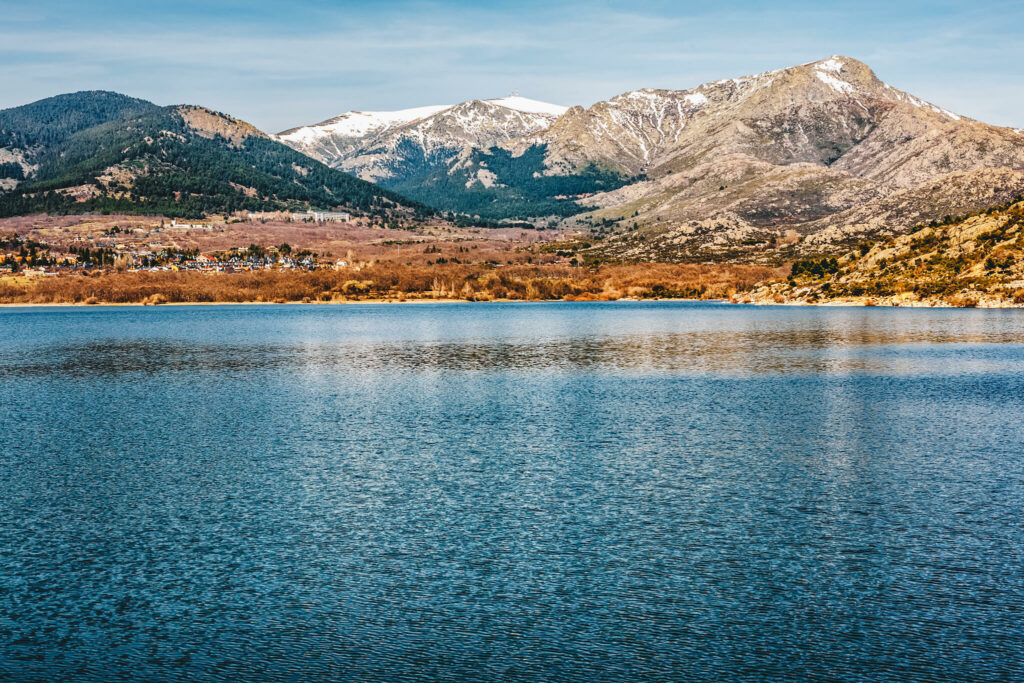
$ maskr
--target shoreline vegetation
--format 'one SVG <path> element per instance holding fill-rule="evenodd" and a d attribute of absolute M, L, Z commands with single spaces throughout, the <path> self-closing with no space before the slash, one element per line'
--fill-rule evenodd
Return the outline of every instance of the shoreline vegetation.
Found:
<path fill-rule="evenodd" d="M 53 229 L 35 228 L 24 237 L 13 235 L 0 244 L 10 249 L 2 263 L 10 274 L 0 274 L 0 305 L 149 305 L 174 304 L 531 301 L 597 301 L 665 299 L 716 300 L 763 305 L 1024 308 L 1024 202 L 1017 201 L 966 215 L 920 225 L 908 234 L 888 236 L 846 247 L 847 251 L 812 255 L 779 267 L 738 263 L 583 263 L 561 242 L 535 243 L 511 238 L 504 244 L 471 233 L 443 239 L 433 235 L 420 235 L 413 241 L 362 239 L 379 251 L 370 260 L 338 259 L 335 263 L 306 249 L 295 252 L 284 242 L 251 270 L 213 269 L 197 247 L 186 253 L 204 268 L 171 265 L 142 271 L 127 266 L 121 253 L 111 247 L 112 260 L 101 250 L 78 250 L 78 262 L 56 267 L 51 246 L 30 235 L 49 237 Z M 96 240 L 94 226 L 64 236 L 60 229 L 53 233 L 66 240 Z M 100 232 L 99 244 L 107 244 L 128 232 L 114 226 Z M 239 254 L 269 250 L 254 244 Z"/>
<path fill-rule="evenodd" d="M 591 269 L 558 265 L 528 265 L 500 267 L 453 264 L 414 266 L 383 263 L 355 269 L 300 271 L 260 271 L 236 273 L 162 272 L 112 272 L 80 273 L 48 277 L 7 276 L 0 279 L 0 304 L 15 305 L 181 304 L 246 303 L 332 303 L 440 301 L 610 301 L 622 299 L 733 299 L 771 277 L 779 277 L 782 271 L 764 266 L 721 264 L 660 264 L 606 265 Z"/>

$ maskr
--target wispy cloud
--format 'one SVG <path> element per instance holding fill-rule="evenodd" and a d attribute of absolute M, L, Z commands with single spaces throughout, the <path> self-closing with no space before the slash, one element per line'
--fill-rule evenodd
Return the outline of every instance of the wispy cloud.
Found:
<path fill-rule="evenodd" d="M 1000 123 L 1021 123 L 1020 63 L 1024 60 L 1024 42 L 1011 27 L 1024 11 L 1004 3 L 987 3 L 1002 13 L 998 20 L 985 13 L 984 2 L 965 8 L 939 3 L 894 6 L 878 3 L 762 6 L 742 1 L 713 9 L 676 3 L 499 3 L 486 6 L 460 2 L 359 4 L 347 2 L 240 3 L 156 2 L 142 10 L 111 0 L 83 6 L 45 1 L 31 6 L 0 2 L 4 18 L 0 28 L 0 106 L 11 106 L 60 92 L 90 88 L 115 89 L 161 102 L 196 102 L 223 109 L 273 131 L 330 116 L 348 108 L 389 108 L 501 95 L 514 88 L 534 97 L 564 104 L 586 104 L 638 87 L 689 87 L 706 80 L 786 66 L 838 52 L 865 59 L 891 83 L 966 114 Z"/>

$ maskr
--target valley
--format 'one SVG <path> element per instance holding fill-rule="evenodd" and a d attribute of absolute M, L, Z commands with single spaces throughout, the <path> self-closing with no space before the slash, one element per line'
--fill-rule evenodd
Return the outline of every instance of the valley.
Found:
<path fill-rule="evenodd" d="M 603 300 L 681 298 L 728 298 L 748 291 L 766 278 L 781 275 L 780 269 L 738 264 L 665 264 L 585 263 L 575 244 L 583 235 L 559 230 L 524 230 L 520 228 L 463 228 L 443 223 L 398 229 L 377 225 L 365 218 L 340 223 L 276 217 L 239 218 L 212 217 L 201 223 L 172 222 L 160 217 L 113 215 L 0 219 L 0 304 L 335 303 L 358 302 Z"/>

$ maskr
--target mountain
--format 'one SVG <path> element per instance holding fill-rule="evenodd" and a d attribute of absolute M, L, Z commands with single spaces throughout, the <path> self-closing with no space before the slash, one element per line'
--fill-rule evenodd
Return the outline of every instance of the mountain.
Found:
<path fill-rule="evenodd" d="M 277 134 L 276 139 L 333 167 L 349 171 L 363 179 L 381 182 L 405 178 L 422 168 L 423 164 L 449 161 L 466 148 L 485 149 L 547 128 L 567 108 L 516 96 L 505 98 L 467 101 L 456 105 L 429 106 L 390 112 L 349 112 L 315 125 L 296 128 Z"/>
<path fill-rule="evenodd" d="M 882 83 L 867 65 L 847 57 L 835 56 L 816 62 L 762 74 L 713 82 L 685 91 L 643 90 L 627 93 L 587 108 L 573 107 L 546 131 L 513 144 L 513 153 L 543 144 L 546 173 L 568 175 L 596 165 L 645 179 L 587 199 L 588 205 L 600 207 L 588 217 L 593 222 L 637 226 L 647 242 L 662 240 L 661 256 L 693 257 L 722 251 L 722 230 L 732 233 L 728 241 L 765 240 L 793 228 L 803 234 L 824 232 L 840 243 L 880 231 L 902 230 L 923 220 L 976 210 L 1010 200 L 1024 189 L 1024 136 L 1021 131 L 988 125 L 958 115 Z M 625 249 L 638 258 L 652 255 L 642 247 Z M 636 236 L 618 235 L 613 240 L 636 243 Z M 886 221 L 873 220 L 883 210 Z"/>
<path fill-rule="evenodd" d="M 1020 162 L 1022 135 L 1017 131 L 972 121 L 895 89 L 879 80 L 867 65 L 846 57 L 835 56 L 818 62 L 752 76 L 713 82 L 685 91 L 640 90 L 628 93 L 585 109 L 575 107 L 543 133 L 520 144 L 547 144 L 549 167 L 569 170 L 585 163 L 602 163 L 629 173 L 643 172 L 653 179 L 718 158 L 740 155 L 775 165 L 811 163 L 902 187 L 913 185 L 940 173 Z M 962 158 L 952 159 L 949 153 L 959 152 Z"/>
<path fill-rule="evenodd" d="M 356 155 L 366 142 L 392 129 L 427 118 L 451 108 L 451 104 L 421 107 L 396 111 L 381 111 L 369 112 L 351 111 L 317 124 L 295 128 L 280 133 L 274 138 L 328 165 L 339 166 L 352 156 Z"/>
<path fill-rule="evenodd" d="M 278 134 L 275 139 L 325 163 L 444 210 L 478 215 L 488 218 L 512 218 L 542 214 L 571 215 L 582 210 L 567 195 L 579 193 L 577 185 L 591 192 L 618 186 L 609 182 L 594 183 L 586 172 L 555 182 L 533 182 L 533 178 L 543 175 L 534 155 L 510 155 L 499 147 L 549 128 L 567 108 L 514 95 L 504 98 L 468 101 L 455 105 L 430 106 L 391 112 L 349 112 L 319 124 L 295 128 Z"/>
<path fill-rule="evenodd" d="M 916 223 L 1006 202 L 1024 190 L 1024 131 L 993 126 L 964 117 L 883 83 L 865 63 L 835 54 L 809 64 L 707 83 L 688 90 L 640 89 L 589 106 L 543 112 L 522 124 L 504 126 L 499 106 L 483 107 L 477 102 L 395 117 L 395 122 L 356 133 L 329 134 L 329 125 L 292 131 L 278 138 L 295 146 L 300 132 L 332 151 L 318 153 L 327 164 L 352 171 L 443 210 L 474 213 L 491 218 L 553 217 L 570 226 L 593 227 L 604 240 L 590 249 L 606 258 L 734 258 L 745 250 L 761 253 L 773 242 L 796 251 L 855 241 L 874 234 L 905 230 Z M 474 117 L 455 116 L 465 106 L 476 112 Z M 473 126 L 458 125 L 460 119 L 473 120 Z"/>
<path fill-rule="evenodd" d="M 0 159 L 21 166 L 21 177 L 8 178 L 7 192 L 0 194 L 0 216 L 44 211 L 52 213 L 94 211 L 159 213 L 170 216 L 190 216 L 248 210 L 343 208 L 381 216 L 397 211 L 425 213 L 429 210 L 388 191 L 330 168 L 274 140 L 250 124 L 196 105 L 163 107 L 108 92 L 85 92 L 60 96 L 0 112 L 0 126 L 5 144 Z"/>

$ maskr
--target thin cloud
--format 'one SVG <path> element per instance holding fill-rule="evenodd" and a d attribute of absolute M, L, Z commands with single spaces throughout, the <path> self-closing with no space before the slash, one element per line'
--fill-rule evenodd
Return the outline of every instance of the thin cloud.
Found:
<path fill-rule="evenodd" d="M 1013 30 L 1024 10 L 996 2 L 1003 14 L 998 22 L 981 7 L 964 8 L 932 3 L 909 8 L 863 3 L 855 10 L 835 4 L 799 8 L 784 4 L 768 8 L 740 3 L 708 9 L 665 4 L 625 6 L 617 3 L 466 7 L 448 3 L 403 3 L 399 6 L 299 2 L 291 5 L 261 5 L 252 12 L 203 13 L 201 3 L 160 4 L 160 14 L 140 10 L 115 13 L 116 2 L 100 3 L 99 9 L 68 5 L 59 13 L 46 1 L 17 11 L 18 23 L 5 21 L 0 30 L 0 57 L 7 67 L 0 74 L 0 106 L 12 106 L 57 93 L 86 88 L 115 89 L 163 103 L 196 102 L 226 111 L 273 131 L 333 116 L 346 108 L 385 109 L 500 95 L 517 88 L 525 95 L 566 105 L 589 104 L 627 90 L 645 87 L 684 88 L 706 81 L 809 61 L 837 52 L 864 59 L 892 84 L 971 116 L 996 123 L 1022 124 L 1018 64 L 1024 60 L 1024 42 Z M 1008 85 L 999 97 L 991 85 L 1001 80 Z"/>

